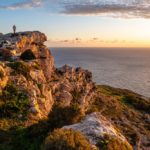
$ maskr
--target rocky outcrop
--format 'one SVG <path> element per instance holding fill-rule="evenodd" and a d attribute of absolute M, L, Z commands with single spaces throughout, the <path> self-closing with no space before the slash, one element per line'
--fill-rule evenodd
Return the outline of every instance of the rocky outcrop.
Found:
<path fill-rule="evenodd" d="M 125 149 L 126 150 L 132 150 L 131 143 L 135 150 L 145 150 L 149 149 L 149 124 L 150 120 L 149 113 L 149 101 L 144 99 L 133 93 L 128 91 L 102 86 L 96 86 L 92 79 L 92 73 L 87 70 L 80 68 L 76 68 L 66 65 L 56 69 L 54 65 L 54 60 L 50 51 L 44 44 L 47 38 L 43 33 L 36 31 L 32 32 L 21 32 L 13 34 L 0 35 L 0 133 L 6 125 L 6 120 L 8 127 L 13 129 L 16 133 L 16 126 L 21 123 L 21 126 L 26 127 L 33 125 L 33 132 L 29 133 L 30 134 L 41 136 L 43 137 L 47 131 L 52 130 L 57 127 L 62 127 L 80 131 L 86 136 L 94 147 L 102 149 L 104 148 L 108 150 L 112 149 L 117 150 Z M 22 137 L 26 137 L 25 133 Z M 0 150 L 1 148 L 1 142 L 0 144 Z"/>
<path fill-rule="evenodd" d="M 56 69 L 55 73 L 53 77 L 53 81 L 50 83 L 52 87 L 52 91 L 54 96 L 54 101 L 61 103 L 65 106 L 71 106 L 69 105 L 73 102 L 78 103 L 83 111 L 84 112 L 85 112 L 89 105 L 89 103 L 91 100 L 94 94 L 95 84 L 92 80 L 92 73 L 87 70 L 85 70 L 81 68 L 74 68 L 67 65 L 63 66 L 63 67 Z"/>
<path fill-rule="evenodd" d="M 44 43 L 47 39 L 45 35 L 45 34 L 42 33 L 38 31 L 29 32 L 31 31 L 27 32 L 19 32 L 15 34 L 9 33 L 10 34 L 6 34 L 2 36 L 0 36 L 0 43 L 2 48 L 5 48 L 16 49 L 16 50 L 19 54 L 19 51 L 22 52 L 27 49 L 32 47 L 32 46 L 36 44 L 39 45 Z"/>
<path fill-rule="evenodd" d="M 36 59 L 38 59 L 39 64 L 43 69 L 45 77 L 46 75 L 47 80 L 49 80 L 51 79 L 51 75 L 53 71 L 54 67 L 54 60 L 49 50 L 44 44 L 44 43 L 47 39 L 45 35 L 43 33 L 36 31 L 32 31 L 34 32 L 20 32 L 15 34 L 15 35 L 10 33 L 2 36 L 0 36 L 0 59 L 4 61 L 5 60 L 20 60 L 20 56 L 26 51 L 27 51 L 31 50 Z"/>
<path fill-rule="evenodd" d="M 87 70 L 80 68 L 74 68 L 66 65 L 60 68 L 55 69 L 54 64 L 54 60 L 51 54 L 49 49 L 42 43 L 46 41 L 46 37 L 44 34 L 37 31 L 32 32 L 21 32 L 14 34 L 7 34 L 0 37 L 0 56 L 3 63 L 0 68 L 2 76 L 1 81 L 1 89 L 5 89 L 8 83 L 14 84 L 19 91 L 26 91 L 29 99 L 29 109 L 28 107 L 29 112 L 28 117 L 32 120 L 38 120 L 47 117 L 52 107 L 54 102 L 58 102 L 63 104 L 65 106 L 70 106 L 72 102 L 78 103 L 83 112 L 85 112 L 94 93 L 95 84 L 92 81 L 92 74 Z M 18 114 L 18 116 L 22 116 L 22 114 Z"/>
<path fill-rule="evenodd" d="M 27 93 L 28 101 L 28 110 L 25 110 L 28 112 L 27 119 L 32 121 L 35 120 L 39 120 L 47 117 L 52 107 L 54 101 L 52 96 L 51 89 L 48 83 L 51 79 L 51 77 L 54 71 L 54 60 L 49 49 L 43 44 L 47 39 L 43 33 L 36 31 L 32 32 L 20 32 L 15 34 L 8 34 L 0 36 L 0 59 L 2 63 L 0 65 L 0 89 L 2 93 L 1 99 L 3 99 L 4 104 L 5 108 L 7 104 L 4 99 L 6 97 L 3 91 L 11 92 L 9 89 L 15 86 L 15 88 L 19 93 L 23 91 Z M 16 115 L 22 118 L 23 114 L 22 115 L 21 111 Z M 12 104 L 15 103 L 15 97 L 10 100 Z M 28 58 L 27 60 L 20 57 L 24 53 L 24 58 Z M 20 107 L 17 102 L 17 107 Z M 32 53 L 32 57 L 30 57 L 31 55 Z"/>
<path fill-rule="evenodd" d="M 106 136 L 110 138 L 111 139 L 118 139 L 118 140 L 123 142 L 124 143 L 128 146 L 128 149 L 132 150 L 132 148 L 129 143 L 128 143 L 126 139 L 120 132 L 116 130 L 112 124 L 103 116 L 99 113 L 93 113 L 91 114 L 86 116 L 84 120 L 83 120 L 79 123 L 68 126 L 64 126 L 63 128 L 67 129 L 71 129 L 79 131 L 85 135 L 87 137 L 91 144 L 96 145 L 102 140 L 104 141 L 109 139 L 106 139 Z"/>

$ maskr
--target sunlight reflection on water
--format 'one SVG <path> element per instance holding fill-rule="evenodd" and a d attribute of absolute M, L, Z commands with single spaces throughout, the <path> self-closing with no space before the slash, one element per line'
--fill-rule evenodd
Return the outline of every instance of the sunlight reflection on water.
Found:
<path fill-rule="evenodd" d="M 55 64 L 59 67 L 65 64 L 68 64 L 72 66 L 79 66 L 89 70 L 92 71 L 94 81 L 98 84 L 104 84 L 112 86 L 131 90 L 141 94 L 145 96 L 150 97 L 150 50 L 142 49 L 118 49 L 112 48 L 114 49 L 106 48 L 51 48 L 52 53 L 54 56 L 55 60 Z"/>

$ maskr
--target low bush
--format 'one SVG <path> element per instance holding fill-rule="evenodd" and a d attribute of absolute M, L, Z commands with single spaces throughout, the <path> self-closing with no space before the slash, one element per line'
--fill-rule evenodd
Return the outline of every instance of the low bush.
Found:
<path fill-rule="evenodd" d="M 148 113 L 150 113 L 150 101 L 146 100 L 136 96 L 136 95 L 133 94 L 135 93 L 126 93 L 123 97 L 122 99 L 124 103 L 133 107 L 138 110 L 144 111 Z"/>
<path fill-rule="evenodd" d="M 109 86 L 105 86 L 103 85 L 101 86 L 97 86 L 98 88 L 99 91 L 100 89 L 101 93 L 102 93 L 109 96 L 113 96 L 119 99 L 123 104 L 133 107 L 133 108 L 138 110 L 143 111 L 150 113 L 150 101 L 143 98 L 142 97 L 142 96 L 131 91 L 124 89 L 114 88 Z"/>
<path fill-rule="evenodd" d="M 121 140 L 121 139 L 113 137 L 111 137 L 107 135 L 105 135 L 104 139 L 100 140 L 97 144 L 98 147 L 103 150 L 132 150 L 132 147 L 126 142 Z"/>
<path fill-rule="evenodd" d="M 14 70 L 14 73 L 18 74 L 22 74 L 24 76 L 28 79 L 30 78 L 30 67 L 25 64 L 22 62 L 14 62 L 6 64 Z"/>
<path fill-rule="evenodd" d="M 14 117 L 18 115 L 26 116 L 28 112 L 29 104 L 29 100 L 27 94 L 27 92 L 25 91 L 19 91 L 17 87 L 14 84 L 10 83 L 9 83 L 2 92 L 0 96 L 0 103 L 1 101 L 0 110 L 0 116 L 3 117 Z"/>
<path fill-rule="evenodd" d="M 46 138 L 45 143 L 43 147 L 43 150 L 92 150 L 92 148 L 88 141 L 80 132 L 69 129 L 57 129 L 55 130 Z"/>
<path fill-rule="evenodd" d="M 59 128 L 65 125 L 67 125 L 75 123 L 79 121 L 83 116 L 80 108 L 78 104 L 72 104 L 72 106 L 69 106 L 65 107 L 59 104 L 55 104 L 53 107 L 52 111 L 49 116 L 50 125 L 52 130 L 55 128 Z"/>
<path fill-rule="evenodd" d="M 1 119 L 0 119 L 0 150 L 40 150 L 41 148 L 41 146 L 45 140 L 46 136 L 47 138 L 47 134 L 49 131 L 49 125 L 46 120 L 40 121 L 36 124 L 29 126 L 31 127 L 26 127 L 24 126 L 24 122 L 17 119 L 9 119 L 7 118 L 3 120 Z M 2 124 L 4 124 L 4 127 L 2 126 L 1 125 Z"/>

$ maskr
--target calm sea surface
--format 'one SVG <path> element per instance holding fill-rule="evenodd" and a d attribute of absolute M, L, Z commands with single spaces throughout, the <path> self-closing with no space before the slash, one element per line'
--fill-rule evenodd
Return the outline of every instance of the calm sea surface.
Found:
<path fill-rule="evenodd" d="M 141 94 L 145 96 L 150 97 L 150 49 L 142 49 L 116 48 L 118 49 L 112 48 L 51 48 L 51 51 L 55 59 L 55 63 L 57 67 L 59 67 L 65 64 L 66 64 L 77 67 L 79 66 L 89 70 L 93 73 L 93 80 L 99 84 L 103 84 L 112 86 L 131 90 Z"/>

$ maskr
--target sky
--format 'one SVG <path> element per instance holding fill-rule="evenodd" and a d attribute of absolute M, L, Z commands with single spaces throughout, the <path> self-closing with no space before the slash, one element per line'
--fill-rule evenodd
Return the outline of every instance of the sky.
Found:
<path fill-rule="evenodd" d="M 150 47 L 150 0 L 0 0 L 0 32 L 4 34 L 12 31 L 12 27 L 15 23 L 18 32 L 23 31 L 27 31 L 38 30 L 46 34 L 48 38 L 46 45 L 53 47 Z"/>

